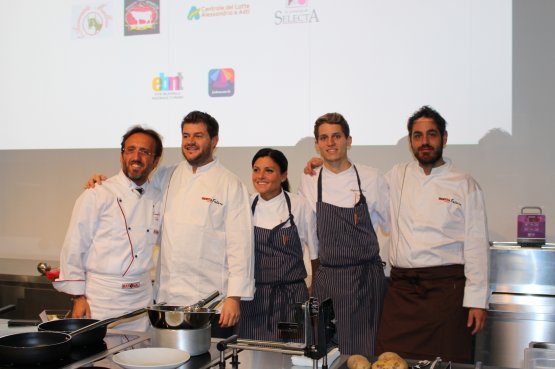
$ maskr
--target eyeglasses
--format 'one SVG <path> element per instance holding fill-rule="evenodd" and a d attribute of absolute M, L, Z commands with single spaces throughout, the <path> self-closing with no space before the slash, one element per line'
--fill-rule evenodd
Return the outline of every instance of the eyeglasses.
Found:
<path fill-rule="evenodd" d="M 135 153 L 136 152 L 138 152 L 140 156 L 149 156 L 147 157 L 153 156 L 153 152 L 152 154 L 149 150 L 142 148 L 137 148 L 133 146 L 129 146 L 131 147 L 127 147 L 122 150 L 122 153 L 127 153 L 125 154 L 131 155 Z"/>

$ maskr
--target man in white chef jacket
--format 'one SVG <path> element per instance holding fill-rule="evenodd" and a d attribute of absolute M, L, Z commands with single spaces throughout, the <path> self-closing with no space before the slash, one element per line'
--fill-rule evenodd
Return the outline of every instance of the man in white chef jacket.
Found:
<path fill-rule="evenodd" d="M 443 157 L 443 148 L 447 141 L 446 121 L 438 112 L 427 106 L 423 106 L 409 118 L 407 127 L 411 149 L 416 160 L 412 162 L 394 166 L 386 176 L 390 189 L 391 234 L 389 258 L 392 267 L 390 284 L 384 303 L 384 309 L 378 335 L 377 352 L 394 351 L 404 357 L 423 359 L 439 356 L 446 360 L 461 362 L 473 362 L 472 351 L 472 336 L 484 328 L 488 298 L 488 255 L 489 245 L 483 192 L 476 181 L 468 174 L 460 170 L 447 158 Z"/>
<path fill-rule="evenodd" d="M 159 190 L 150 184 L 148 178 L 159 162 L 163 149 L 159 133 L 136 125 L 124 134 L 121 144 L 121 172 L 107 180 L 100 186 L 85 190 L 76 202 L 60 256 L 60 275 L 53 284 L 57 290 L 72 295 L 73 304 L 72 317 L 102 319 L 118 316 L 135 309 L 147 307 L 152 303 L 153 293 L 150 271 L 152 267 L 152 251 L 159 238 L 161 217 L 160 206 L 162 196 Z M 149 325 L 146 315 L 118 325 L 118 329 L 145 331 Z"/>
<path fill-rule="evenodd" d="M 214 289 L 226 295 L 221 311 L 218 324 L 223 328 L 234 326 L 240 318 L 240 299 L 252 299 L 254 295 L 254 256 L 253 233 L 248 190 L 238 177 L 225 168 L 213 154 L 218 143 L 219 126 L 217 120 L 205 112 L 193 111 L 186 116 L 181 124 L 183 161 L 175 166 L 159 168 L 153 178 L 153 184 L 164 192 L 163 209 L 163 219 L 160 256 L 157 301 L 164 301 L 171 305 L 189 305 L 205 297 Z"/>

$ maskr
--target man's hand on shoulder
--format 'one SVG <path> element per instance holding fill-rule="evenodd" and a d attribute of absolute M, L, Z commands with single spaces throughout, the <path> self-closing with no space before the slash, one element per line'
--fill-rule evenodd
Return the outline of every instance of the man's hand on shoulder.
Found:
<path fill-rule="evenodd" d="M 467 327 L 470 328 L 474 327 L 472 331 L 472 336 L 484 329 L 486 320 L 486 316 L 487 314 L 485 309 L 477 308 L 470 308 L 468 318 Z"/>
<path fill-rule="evenodd" d="M 94 174 L 86 183 L 84 187 L 85 189 L 94 188 L 96 184 L 101 185 L 103 181 L 104 181 L 108 178 L 105 175 L 101 174 Z"/>
<path fill-rule="evenodd" d="M 316 175 L 315 167 L 316 168 L 320 166 L 323 165 L 323 161 L 321 158 L 317 157 L 312 157 L 307 163 L 304 169 L 304 173 L 312 176 Z"/>

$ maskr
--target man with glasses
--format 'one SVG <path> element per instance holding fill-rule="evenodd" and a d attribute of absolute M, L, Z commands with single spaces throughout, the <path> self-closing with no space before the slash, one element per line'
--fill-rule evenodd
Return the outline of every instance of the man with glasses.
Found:
<path fill-rule="evenodd" d="M 219 140 L 219 122 L 206 112 L 193 111 L 186 115 L 181 123 L 182 153 L 185 160 L 173 166 L 164 166 L 158 169 L 152 179 L 152 184 L 161 190 L 164 195 L 162 210 L 164 214 L 161 242 L 161 251 L 157 273 L 155 295 L 157 301 L 163 301 L 171 305 L 191 305 L 214 290 L 222 292 L 225 296 L 220 311 L 212 321 L 212 337 L 226 337 L 232 334 L 233 328 L 240 320 L 240 300 L 252 300 L 254 293 L 254 240 L 249 195 L 246 187 L 237 176 L 222 165 L 214 153 Z M 104 176 L 98 173 L 87 182 L 88 187 L 102 183 Z"/>
<path fill-rule="evenodd" d="M 60 262 L 60 276 L 53 284 L 57 290 L 72 295 L 73 304 L 72 317 L 102 319 L 120 315 L 131 310 L 151 305 L 153 296 L 150 272 L 152 265 L 152 255 L 153 247 L 158 241 L 160 230 L 160 211 L 161 193 L 149 183 L 148 177 L 158 164 L 163 150 L 161 138 L 157 132 L 136 125 L 124 134 L 121 144 L 121 171 L 116 175 L 106 180 L 103 185 L 85 190 L 76 201 L 61 253 Z M 148 318 L 144 317 L 120 324 L 118 328 L 129 330 L 145 331 L 148 327 Z"/>

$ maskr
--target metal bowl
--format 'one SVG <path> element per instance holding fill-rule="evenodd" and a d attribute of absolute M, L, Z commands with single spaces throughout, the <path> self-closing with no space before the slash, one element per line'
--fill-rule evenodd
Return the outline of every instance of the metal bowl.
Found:
<path fill-rule="evenodd" d="M 155 306 L 148 308 L 148 316 L 153 327 L 164 329 L 196 329 L 203 328 L 209 325 L 212 318 L 217 312 L 216 310 L 209 308 L 196 308 L 194 312 L 190 311 L 187 311 L 186 307 L 180 306 L 172 306 L 165 305 L 161 306 Z"/>

